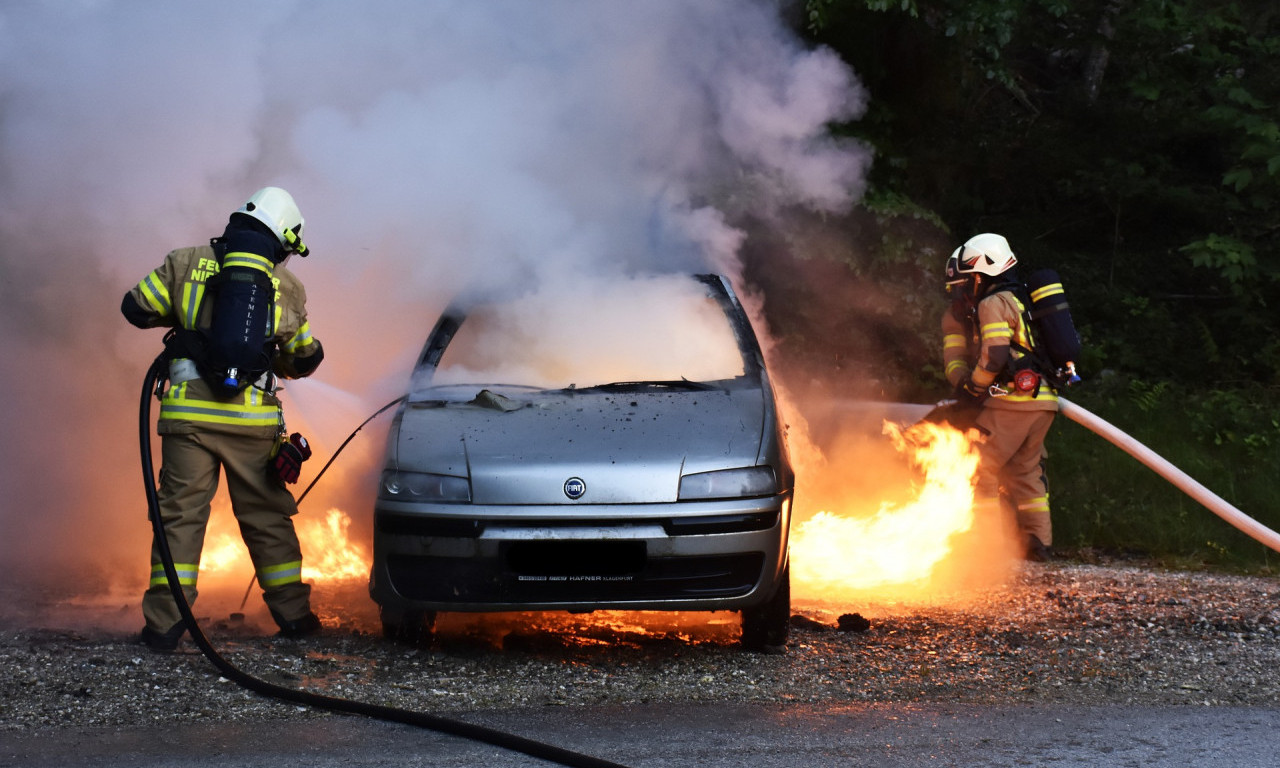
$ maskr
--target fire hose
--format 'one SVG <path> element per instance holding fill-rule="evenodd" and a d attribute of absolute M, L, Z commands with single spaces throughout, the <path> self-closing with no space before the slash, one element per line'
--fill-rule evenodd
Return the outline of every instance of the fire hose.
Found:
<path fill-rule="evenodd" d="M 1273 550 L 1280 552 L 1280 534 L 1248 516 L 1129 435 L 1087 410 L 1059 396 L 1060 411 L 1063 415 L 1097 434 L 1123 450 L 1227 522 L 1255 540 Z"/>
<path fill-rule="evenodd" d="M 1280 534 L 1256 521 L 1217 495 L 1131 436 L 1087 410 L 1059 396 L 1059 407 L 1062 414 L 1112 443 L 1143 464 L 1228 523 L 1260 543 L 1280 553 Z M 940 402 L 923 419 L 927 421 L 945 420 L 956 412 L 957 404 L 956 400 L 945 400 Z"/>
<path fill-rule="evenodd" d="M 336 712 L 360 715 L 415 726 L 496 746 L 562 765 L 585 768 L 626 768 L 619 764 L 483 726 L 433 714 L 349 700 L 269 683 L 242 671 L 220 655 L 198 625 L 179 582 L 160 512 L 151 447 L 151 395 L 167 373 L 167 363 L 161 355 L 149 368 L 142 389 L 140 409 L 140 441 L 142 466 L 149 515 L 157 548 L 168 584 L 189 634 L 205 656 L 224 677 L 254 692 L 286 701 Z"/>

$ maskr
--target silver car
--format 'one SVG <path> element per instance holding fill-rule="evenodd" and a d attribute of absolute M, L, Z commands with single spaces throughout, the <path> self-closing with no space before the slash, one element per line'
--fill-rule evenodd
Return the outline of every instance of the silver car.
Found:
<path fill-rule="evenodd" d="M 677 275 L 566 285 L 502 302 L 456 301 L 438 320 L 416 365 L 407 399 L 393 418 L 375 509 L 374 558 L 370 586 L 387 637 L 415 640 L 430 632 L 436 612 L 538 610 L 585 612 L 601 609 L 741 611 L 743 645 L 762 650 L 785 644 L 790 616 L 788 536 L 794 481 L 776 405 L 756 336 L 728 280 L 719 275 Z"/>

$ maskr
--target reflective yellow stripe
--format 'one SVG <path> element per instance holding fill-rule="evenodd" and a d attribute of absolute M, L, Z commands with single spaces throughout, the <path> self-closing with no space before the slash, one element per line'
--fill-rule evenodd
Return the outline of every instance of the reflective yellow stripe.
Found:
<path fill-rule="evenodd" d="M 1001 503 L 999 497 L 975 497 L 973 504 L 973 509 L 976 514 L 987 514 L 985 515 L 995 514 L 1000 512 Z"/>
<path fill-rule="evenodd" d="M 163 317 L 169 315 L 172 309 L 171 299 L 167 288 L 154 270 L 138 284 L 140 291 L 153 310 Z"/>
<path fill-rule="evenodd" d="M 944 336 L 944 350 L 949 349 L 958 348 L 963 349 L 967 347 L 967 341 L 964 335 L 960 334 L 948 334 Z"/>
<path fill-rule="evenodd" d="M 1041 287 L 1031 293 L 1030 297 L 1033 303 L 1041 300 L 1050 296 L 1065 293 L 1061 283 L 1053 283 Z"/>
<path fill-rule="evenodd" d="M 199 310 L 205 289 L 205 282 L 188 282 L 183 283 L 182 314 L 180 320 L 183 328 L 190 329 L 196 328 Z"/>
<path fill-rule="evenodd" d="M 1016 509 L 1020 512 L 1049 512 L 1049 500 L 1047 495 L 1025 500 L 1019 501 Z"/>
<path fill-rule="evenodd" d="M 1039 395 L 1034 397 L 1031 393 L 1022 394 L 1015 391 L 1012 384 L 1004 385 L 1004 388 L 1009 390 L 1011 394 L 1000 396 L 999 400 L 1006 402 L 1028 403 L 1033 402 L 1057 402 L 1058 398 L 1057 394 L 1047 382 L 1042 382 Z"/>
<path fill-rule="evenodd" d="M 1034 347 L 1030 331 L 1025 322 L 1019 322 L 1015 340 L 1021 346 L 1030 349 Z M 1014 301 L 1018 308 L 1021 317 L 1026 318 L 1025 314 L 1026 310 L 1020 299 L 1014 296 Z M 1015 359 L 1020 358 L 1023 354 L 1015 352 Z"/>
<path fill-rule="evenodd" d="M 981 335 L 984 340 L 1004 338 L 1012 338 L 1013 332 L 1007 322 L 1002 321 L 986 325 L 982 327 Z"/>
<path fill-rule="evenodd" d="M 237 267 L 256 269 L 271 277 L 274 264 L 270 259 L 257 254 L 246 252 L 232 252 L 225 255 L 222 261 L 222 269 Z"/>
<path fill-rule="evenodd" d="M 313 340 L 309 326 L 309 322 L 304 322 L 297 332 L 283 345 L 284 351 L 289 354 L 294 354 L 300 349 L 311 344 Z"/>
<path fill-rule="evenodd" d="M 280 412 L 277 404 L 266 402 L 262 394 L 254 386 L 246 389 L 243 398 L 237 402 L 226 402 L 187 397 L 188 381 L 169 388 L 162 399 L 159 418 L 164 419 L 250 426 L 273 426 L 279 424 Z"/>
<path fill-rule="evenodd" d="M 230 405 L 206 401 L 191 400 L 183 404 L 169 403 L 162 403 L 159 418 L 164 419 L 248 426 L 273 426 L 279 423 L 278 409 L 273 406 L 261 406 L 257 407 Z"/>
<path fill-rule="evenodd" d="M 263 588 L 301 581 L 301 560 L 280 564 L 259 569 L 258 578 L 260 584 Z"/>
<path fill-rule="evenodd" d="M 182 563 L 173 563 L 181 586 L 196 586 L 198 571 L 198 564 Z M 159 563 L 152 566 L 151 573 L 150 586 L 162 586 L 168 583 L 163 564 Z"/>
<path fill-rule="evenodd" d="M 960 369 L 967 369 L 967 364 L 961 360 L 955 360 L 947 363 L 945 371 L 948 375 L 953 372 Z"/>

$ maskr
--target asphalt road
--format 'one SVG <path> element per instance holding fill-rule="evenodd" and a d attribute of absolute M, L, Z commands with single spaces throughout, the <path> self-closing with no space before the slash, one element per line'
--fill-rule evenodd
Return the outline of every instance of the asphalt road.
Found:
<path fill-rule="evenodd" d="M 1082 765 L 1163 767 L 1203 765 L 1269 768 L 1276 765 L 1280 735 L 1280 707 L 1000 707 L 934 704 L 827 707 L 779 705 L 651 705 L 625 708 L 561 707 L 469 714 L 467 720 L 635 768 L 704 766 L 709 768 L 776 767 L 970 765 L 1001 766 Z M 274 765 L 339 766 L 524 766 L 555 765 L 516 752 L 416 728 L 349 716 L 285 723 L 158 726 L 141 729 L 78 729 L 0 734 L 0 767 L 109 766 L 116 768 L 233 768 Z"/>

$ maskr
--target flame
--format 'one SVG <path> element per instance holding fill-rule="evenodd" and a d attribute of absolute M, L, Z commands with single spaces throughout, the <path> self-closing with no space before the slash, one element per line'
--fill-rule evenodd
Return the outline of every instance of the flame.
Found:
<path fill-rule="evenodd" d="M 222 573 L 250 567 L 247 549 L 239 537 L 232 533 L 216 530 L 207 535 L 205 545 L 201 554 L 201 573 Z"/>
<path fill-rule="evenodd" d="M 303 552 L 303 580 L 310 582 L 339 582 L 368 578 L 371 561 L 364 547 L 351 541 L 348 533 L 351 523 L 350 517 L 340 509 L 332 508 L 321 518 L 300 515 L 294 519 Z M 201 576 L 217 578 L 253 573 L 253 569 L 246 547 L 234 527 L 229 502 L 215 505 L 201 558 Z"/>
<path fill-rule="evenodd" d="M 922 422 L 904 429 L 886 420 L 883 431 L 917 477 L 923 473 L 923 481 L 908 482 L 908 498 L 898 501 L 872 499 L 879 507 L 870 514 L 858 514 L 859 501 L 845 502 L 840 512 L 820 511 L 795 528 L 791 545 L 792 577 L 799 591 L 832 599 L 853 593 L 921 585 L 935 575 L 941 563 L 953 552 L 953 538 L 973 527 L 972 482 L 978 462 L 977 448 L 970 437 L 948 426 Z M 874 467 L 858 466 L 839 472 L 849 482 L 863 475 L 881 475 Z M 889 490 L 896 481 L 881 476 Z M 828 466 L 826 472 L 838 471 Z"/>
<path fill-rule="evenodd" d="M 364 548 L 350 541 L 348 530 L 351 524 L 351 518 L 340 509 L 330 508 L 322 520 L 302 519 L 296 522 L 304 554 L 303 579 L 312 582 L 326 582 L 343 581 L 367 578 L 370 571 L 371 561 Z"/>

